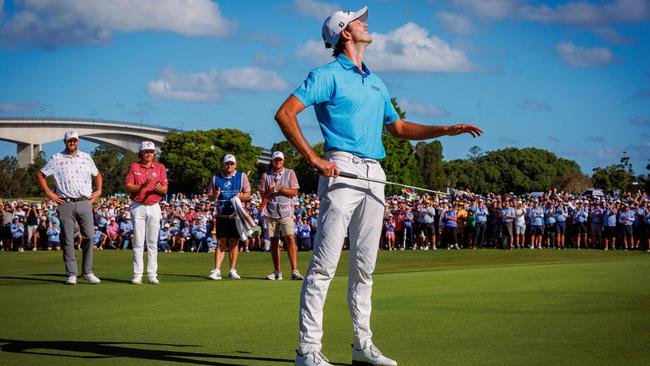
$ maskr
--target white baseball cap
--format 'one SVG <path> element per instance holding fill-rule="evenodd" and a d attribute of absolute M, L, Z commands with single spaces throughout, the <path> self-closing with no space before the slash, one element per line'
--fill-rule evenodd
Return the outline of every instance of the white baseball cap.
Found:
<path fill-rule="evenodd" d="M 79 137 L 77 131 L 73 130 L 70 130 L 66 132 L 64 136 L 64 141 L 67 141 L 71 139 L 75 139 L 79 140 Z"/>
<path fill-rule="evenodd" d="M 236 161 L 235 156 L 231 154 L 228 154 L 224 156 L 222 163 L 225 164 L 228 162 L 231 162 L 236 164 Z"/>
<path fill-rule="evenodd" d="M 338 42 L 342 31 L 349 23 L 357 19 L 366 22 L 368 15 L 367 5 L 363 7 L 363 8 L 355 12 L 339 10 L 328 17 L 325 21 L 322 28 L 322 36 L 326 48 L 334 48 Z"/>
<path fill-rule="evenodd" d="M 282 151 L 276 151 L 272 153 L 272 160 L 275 160 L 277 158 L 282 158 L 280 159 L 284 160 L 284 156 Z"/>
<path fill-rule="evenodd" d="M 153 142 L 149 141 L 142 141 L 139 150 L 140 153 L 141 151 L 154 150 L 155 152 L 155 145 Z"/>

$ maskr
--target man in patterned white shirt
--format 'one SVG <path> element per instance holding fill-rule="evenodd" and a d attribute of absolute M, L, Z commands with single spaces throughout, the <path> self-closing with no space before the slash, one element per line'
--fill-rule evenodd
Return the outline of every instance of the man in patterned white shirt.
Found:
<path fill-rule="evenodd" d="M 102 193 L 102 177 L 90 155 L 78 150 L 79 137 L 77 131 L 71 130 L 65 133 L 64 140 L 66 149 L 60 153 L 54 154 L 43 168 L 36 174 L 39 184 L 48 197 L 50 199 L 58 204 L 58 213 L 61 224 L 61 235 L 63 243 L 63 255 L 68 277 L 67 284 L 72 285 L 77 284 L 77 262 L 74 247 L 74 240 L 75 220 L 79 225 L 83 239 L 81 246 L 83 251 L 82 258 L 82 275 L 92 284 L 97 284 L 101 280 L 94 275 L 92 270 L 93 258 L 92 239 L 94 235 L 94 228 L 92 204 Z M 56 185 L 56 193 L 51 190 L 45 179 L 52 175 Z M 92 177 L 95 177 L 96 190 L 92 191 Z"/>

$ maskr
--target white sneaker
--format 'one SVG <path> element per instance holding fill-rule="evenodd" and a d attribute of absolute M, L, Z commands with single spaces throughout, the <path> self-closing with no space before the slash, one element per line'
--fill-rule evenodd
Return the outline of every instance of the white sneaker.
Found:
<path fill-rule="evenodd" d="M 142 284 L 142 275 L 134 275 L 133 279 L 131 281 L 132 284 L 138 285 Z"/>
<path fill-rule="evenodd" d="M 291 275 L 291 279 L 293 280 L 297 280 L 299 281 L 304 280 L 304 278 L 297 269 L 296 269 L 292 271 Z"/>
<path fill-rule="evenodd" d="M 228 277 L 231 279 L 238 280 L 242 279 L 241 278 L 238 274 L 236 270 L 237 269 L 231 269 L 229 272 Z"/>
<path fill-rule="evenodd" d="M 352 365 L 367 366 L 396 366 L 399 364 L 397 362 L 387 357 L 383 356 L 381 352 L 373 345 L 371 345 L 362 350 L 358 350 L 353 345 L 352 356 Z"/>
<path fill-rule="evenodd" d="M 98 284 L 101 282 L 99 278 L 97 277 L 92 273 L 89 273 L 82 276 L 87 279 L 90 284 Z"/>
<path fill-rule="evenodd" d="M 220 270 L 216 269 L 213 269 L 208 277 L 209 278 L 213 280 L 221 280 L 222 278 Z"/>
<path fill-rule="evenodd" d="M 24 248 L 21 247 L 17 250 L 22 253 L 23 251 L 24 253 Z"/>
<path fill-rule="evenodd" d="M 267 276 L 266 277 L 267 280 L 281 280 L 283 279 L 282 274 L 281 272 L 275 270 Z"/>
<path fill-rule="evenodd" d="M 302 355 L 296 351 L 296 355 L 295 364 L 297 366 L 333 366 L 325 356 L 320 352 L 315 352 Z"/>
<path fill-rule="evenodd" d="M 151 284 L 155 285 L 159 285 L 160 283 L 160 282 L 157 278 L 157 276 L 148 276 L 148 282 Z"/>
<path fill-rule="evenodd" d="M 76 285 L 77 283 L 77 276 L 75 275 L 69 275 L 69 276 L 66 282 L 67 285 Z"/>

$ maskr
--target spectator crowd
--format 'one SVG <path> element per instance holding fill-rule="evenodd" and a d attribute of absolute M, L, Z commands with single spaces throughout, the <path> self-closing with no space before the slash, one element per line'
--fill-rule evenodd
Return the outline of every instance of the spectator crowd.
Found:
<path fill-rule="evenodd" d="M 650 199 L 646 192 L 625 193 L 616 197 L 606 196 L 580 196 L 557 192 L 538 192 L 524 195 L 506 194 L 494 194 L 480 195 L 459 191 L 452 195 L 422 195 L 410 193 L 387 196 L 382 237 L 380 248 L 391 251 L 396 250 L 476 249 L 485 248 L 516 249 L 566 248 L 616 250 L 649 250 L 650 230 Z M 219 233 L 215 230 L 215 203 L 209 201 L 206 194 L 189 197 L 178 194 L 160 202 L 162 217 L 158 243 L 158 252 L 214 252 Z M 57 216 L 57 205 L 51 201 L 33 203 L 15 202 L 0 202 L 0 240 L 3 251 L 46 250 L 61 250 L 60 222 Z M 100 200 L 93 205 L 95 232 L 92 240 L 96 250 L 123 250 L 131 248 L 133 228 L 128 197 L 113 197 Z M 319 200 L 315 194 L 301 194 L 294 199 L 295 211 L 295 236 L 299 250 L 310 250 L 318 228 Z M 245 208 L 261 229 L 260 234 L 240 242 L 239 251 L 269 250 L 270 242 L 260 208 L 263 199 L 254 193 L 251 200 L 245 203 Z M 81 232 L 77 229 L 74 235 L 76 246 L 81 242 Z"/>

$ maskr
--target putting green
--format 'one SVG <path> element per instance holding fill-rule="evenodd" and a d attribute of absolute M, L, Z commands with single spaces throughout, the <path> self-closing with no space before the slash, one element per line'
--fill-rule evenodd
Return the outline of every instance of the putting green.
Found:
<path fill-rule="evenodd" d="M 650 254 L 629 252 L 527 250 L 511 251 L 484 250 L 478 251 L 380 252 L 375 278 L 372 321 L 375 343 L 388 355 L 405 365 L 641 365 L 650 358 Z M 271 269 L 270 254 L 242 252 L 238 268 L 242 281 L 205 279 L 214 262 L 212 254 L 177 253 L 159 254 L 160 286 L 128 284 L 131 277 L 131 252 L 95 252 L 95 272 L 103 283 L 90 286 L 80 279 L 78 286 L 66 286 L 61 252 L 0 253 L 0 365 L 170 365 L 292 365 L 297 341 L 297 314 L 301 282 L 261 280 Z M 351 325 L 346 303 L 347 255 L 345 251 L 337 275 L 331 285 L 325 311 L 324 354 L 335 364 L 350 364 Z M 300 267 L 303 272 L 311 253 L 300 253 Z M 283 271 L 288 278 L 287 259 L 283 252 Z"/>

